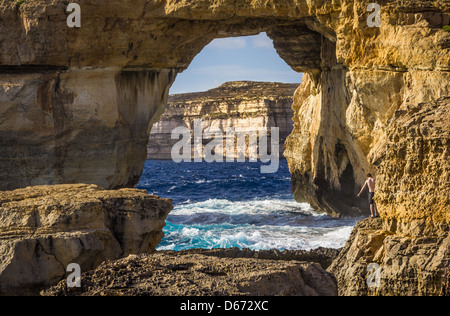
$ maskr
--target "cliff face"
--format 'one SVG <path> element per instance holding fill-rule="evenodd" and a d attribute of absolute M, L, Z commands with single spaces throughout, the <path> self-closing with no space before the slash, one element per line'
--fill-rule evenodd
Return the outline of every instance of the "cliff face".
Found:
<path fill-rule="evenodd" d="M 36 294 L 42 289 L 57 283 L 66 275 L 66 269 L 71 262 L 78 264 L 82 272 L 93 269 L 104 261 L 113 260 L 133 254 L 153 252 L 163 237 L 163 229 L 167 215 L 172 209 L 172 201 L 149 195 L 144 191 L 134 189 L 106 190 L 94 185 L 73 185 L 37 186 L 18 190 L 0 192 L 0 295 L 19 295 Z"/>
<path fill-rule="evenodd" d="M 134 186 L 139 180 L 146 157 L 146 147 L 150 130 L 149 123 L 158 111 L 162 112 L 168 92 L 168 87 L 175 77 L 174 71 L 147 71 L 131 72 L 106 69 L 100 70 L 62 70 L 58 68 L 34 67 L 4 68 L 0 67 L 0 147 L 0 175 L 1 179 L 0 190 L 13 189 L 33 185 L 67 183 L 94 183 L 109 189 Z"/>
<path fill-rule="evenodd" d="M 293 115 L 292 104 L 293 94 L 298 85 L 294 84 L 255 82 L 228 82 L 217 88 L 204 92 L 182 94 L 169 96 L 168 104 L 164 113 L 158 122 L 154 124 L 150 136 L 148 147 L 148 159 L 172 159 L 171 154 L 172 148 L 180 139 L 171 139 L 172 131 L 178 127 L 185 127 L 194 133 L 194 120 L 202 120 L 202 132 L 206 137 L 209 131 L 219 130 L 223 135 L 223 154 L 226 155 L 226 140 L 231 136 L 233 145 L 235 141 L 235 135 L 227 134 L 227 130 L 230 129 L 250 135 L 258 132 L 260 128 L 269 132 L 273 126 L 279 128 L 280 159 L 284 151 L 283 145 L 288 135 L 292 132 L 293 124 L 292 119 Z M 244 158 L 248 160 L 250 151 L 247 147 Z M 190 157 L 194 158 L 194 145 L 192 140 L 192 153 Z M 231 156 L 238 159 L 237 151 Z M 270 150 L 270 137 L 268 137 L 268 145 Z M 204 144 L 212 140 L 205 139 Z M 254 152 L 259 152 L 257 145 Z"/>
<path fill-rule="evenodd" d="M 377 167 L 380 174 L 379 197 L 380 213 L 386 222 L 385 227 L 393 231 L 397 231 L 413 236 L 434 234 L 439 235 L 448 234 L 450 222 L 450 195 L 446 193 L 450 185 L 450 125 L 447 121 L 450 117 L 450 97 L 446 96 L 433 101 L 408 106 L 401 110 L 397 111 L 389 122 L 387 127 L 385 152 L 380 158 L 380 163 Z"/>
<path fill-rule="evenodd" d="M 387 124 L 397 110 L 408 106 L 430 101 L 449 95 L 449 61 L 441 58 L 442 53 L 449 51 L 445 43 L 449 38 L 450 34 L 432 26 L 430 13 L 421 13 L 420 5 L 404 8 L 390 4 L 383 15 L 384 26 L 374 30 L 359 24 L 359 29 L 351 32 L 356 38 L 347 45 L 361 43 L 362 47 L 354 47 L 343 54 L 343 48 L 333 43 L 323 43 L 321 55 L 324 67 L 319 75 L 306 74 L 294 98 L 295 122 L 293 132 L 286 142 L 286 156 L 290 165 L 293 191 L 298 201 L 307 200 L 310 204 L 331 214 L 350 215 L 360 214 L 361 210 L 368 209 L 366 202 L 355 197 L 365 179 L 367 173 L 378 174 L 376 167 L 380 162 L 385 151 L 386 142 Z M 419 36 L 417 30 L 424 27 L 427 31 Z M 367 32 L 367 38 L 359 36 Z M 421 48 L 427 45 L 427 49 Z"/>
<path fill-rule="evenodd" d="M 3 119 L 0 123 L 1 158 L 0 173 L 4 179 L 0 188 L 11 189 L 28 185 L 76 182 L 89 182 L 112 188 L 136 185 L 146 157 L 148 137 L 152 126 L 164 111 L 169 87 L 179 71 L 184 70 L 205 45 L 215 38 L 255 34 L 264 31 L 272 38 L 277 52 L 294 70 L 305 73 L 303 84 L 296 93 L 294 131 L 286 143 L 286 154 L 293 177 L 293 190 L 298 200 L 306 201 L 329 214 L 360 215 L 367 207 L 354 197 L 367 172 L 377 173 L 373 166 L 383 151 L 387 120 L 403 105 L 430 101 L 449 94 L 450 33 L 441 28 L 449 22 L 449 5 L 447 1 L 393 1 L 381 3 L 381 27 L 368 27 L 367 2 L 350 0 L 334 1 L 287 1 L 271 0 L 260 2 L 243 0 L 209 1 L 160 0 L 114 1 L 106 3 L 89 0 L 81 1 L 82 28 L 67 28 L 66 2 L 57 0 L 29 0 L 19 7 L 7 1 L 1 3 L 0 99 Z"/>
<path fill-rule="evenodd" d="M 450 116 L 450 97 L 444 97 L 437 100 L 408 107 L 395 113 L 387 125 L 386 146 L 378 170 L 380 174 L 378 190 L 376 194 L 382 220 L 367 219 L 356 226 L 344 249 L 329 269 L 337 277 L 340 295 L 450 295 L 450 199 L 447 191 L 450 186 L 450 126 L 447 121 Z M 372 272 L 366 269 L 370 263 L 378 265 L 378 283 L 368 287 L 366 282 Z"/>

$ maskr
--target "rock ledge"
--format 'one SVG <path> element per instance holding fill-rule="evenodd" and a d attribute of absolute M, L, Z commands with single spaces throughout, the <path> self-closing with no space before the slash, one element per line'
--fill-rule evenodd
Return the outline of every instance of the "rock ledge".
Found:
<path fill-rule="evenodd" d="M 135 253 L 152 252 L 163 236 L 162 229 L 168 214 L 172 209 L 172 201 L 149 195 L 145 191 L 133 189 L 125 189 L 113 191 L 107 191 L 97 185 L 77 184 L 73 185 L 39 186 L 11 191 L 0 192 L 0 295 L 29 294 L 36 294 L 42 289 L 55 284 L 66 276 L 66 267 L 71 263 L 79 264 L 82 272 L 93 269 L 104 261 L 117 259 Z"/>
<path fill-rule="evenodd" d="M 106 262 L 93 271 L 81 274 L 81 287 L 69 289 L 65 280 L 40 294 L 47 296 L 90 296 L 94 295 L 107 296 L 135 296 L 139 295 L 162 296 L 228 296 L 232 295 L 271 296 L 333 296 L 337 294 L 337 288 L 335 278 L 318 264 L 305 262 L 248 258 L 222 258 L 211 255 L 204 255 L 200 253 L 162 251 L 151 254 L 131 255 L 126 258 L 111 262 Z"/>

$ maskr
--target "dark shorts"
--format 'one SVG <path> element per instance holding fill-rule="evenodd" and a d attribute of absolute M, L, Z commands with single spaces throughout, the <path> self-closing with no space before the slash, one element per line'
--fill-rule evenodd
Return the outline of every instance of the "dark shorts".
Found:
<path fill-rule="evenodd" d="M 374 198 L 374 194 L 376 193 L 373 192 L 369 192 L 368 194 L 368 198 L 369 204 L 373 204 L 375 203 L 373 199 Z"/>

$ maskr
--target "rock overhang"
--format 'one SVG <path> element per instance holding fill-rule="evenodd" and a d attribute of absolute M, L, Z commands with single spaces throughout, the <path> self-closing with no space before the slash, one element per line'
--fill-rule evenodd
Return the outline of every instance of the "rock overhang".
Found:
<path fill-rule="evenodd" d="M 173 69 L 180 71 L 186 69 L 194 57 L 210 42 L 216 38 L 251 35 L 266 32 L 274 40 L 274 44 L 281 57 L 296 71 L 305 71 L 309 69 L 319 67 L 317 45 L 320 45 L 320 31 L 329 38 L 336 38 L 331 29 L 322 25 L 318 21 L 307 9 L 305 3 L 299 6 L 294 3 L 284 4 L 285 9 L 274 1 L 270 1 L 266 4 L 255 5 L 245 1 L 238 2 L 232 1 L 199 1 L 195 3 L 182 1 L 136 1 L 132 4 L 121 1 L 98 2 L 94 1 L 80 1 L 82 24 L 81 28 L 68 28 L 66 21 L 66 1 L 27 1 L 17 8 L 12 4 L 2 3 L 3 29 L 10 32 L 3 33 L 3 49 L 0 53 L 0 64 L 9 66 L 44 65 L 84 69 L 113 67 L 140 70 Z M 303 54 L 301 47 L 292 47 L 297 42 L 304 42 Z M 288 55 L 288 50 L 295 51 L 295 59 L 292 53 Z"/>
<path fill-rule="evenodd" d="M 31 121 L 42 134 L 30 139 L 29 124 L 14 135 L 3 129 L 5 175 L 11 160 L 23 181 L 7 185 L 8 189 L 34 184 L 89 182 L 112 188 L 136 185 L 142 170 L 148 133 L 164 109 L 169 89 L 177 74 L 186 69 L 197 54 L 215 38 L 250 35 L 267 32 L 280 56 L 296 71 L 306 73 L 302 87 L 296 94 L 294 132 L 288 141 L 287 155 L 294 183 L 307 186 L 298 192 L 298 199 L 306 199 L 316 207 L 331 213 L 358 213 L 362 210 L 348 188 L 342 199 L 343 182 L 361 186 L 365 172 L 374 172 L 376 160 L 383 148 L 384 130 L 388 119 L 399 107 L 407 103 L 427 102 L 449 93 L 445 79 L 450 62 L 450 54 L 442 53 L 449 48 L 450 35 L 441 26 L 449 23 L 450 6 L 447 1 L 393 1 L 381 3 L 381 27 L 369 27 L 366 1 L 283 1 L 279 0 L 253 1 L 241 0 L 205 1 L 164 0 L 110 1 L 106 3 L 92 0 L 80 1 L 82 24 L 80 28 L 67 28 L 67 2 L 54 0 L 41 1 L 29 0 L 18 7 L 7 1 L 0 3 L 2 29 L 0 59 L 1 76 L 6 83 L 2 101 L 9 114 L 24 106 L 32 115 Z M 46 166 L 33 166 L 32 170 L 21 171 L 21 161 L 29 165 L 35 155 L 47 156 Z M 78 157 L 81 148 L 86 148 L 86 136 L 93 130 L 99 130 L 89 141 L 93 151 Z M 48 101 L 41 114 L 35 109 L 34 99 Z M 423 89 L 417 94 L 413 91 L 428 80 L 437 86 Z M 12 78 L 8 72 L 18 74 L 25 72 L 35 77 Z M 5 126 L 10 126 L 18 119 L 13 115 L 5 118 Z M 32 150 L 15 146 L 32 142 Z M 337 199 L 350 200 L 342 206 L 335 206 Z"/>

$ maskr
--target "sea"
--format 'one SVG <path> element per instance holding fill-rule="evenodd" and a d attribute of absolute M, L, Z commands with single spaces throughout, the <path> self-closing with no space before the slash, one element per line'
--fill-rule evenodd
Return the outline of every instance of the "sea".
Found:
<path fill-rule="evenodd" d="M 261 162 L 184 162 L 178 163 L 168 160 L 147 160 L 138 188 L 147 190 L 149 194 L 153 194 L 166 198 L 173 199 L 174 209 L 169 213 L 164 230 L 165 236 L 156 250 L 183 250 L 195 248 L 211 249 L 236 247 L 257 250 L 277 249 L 281 250 L 311 250 L 319 247 L 338 248 L 343 247 L 350 234 L 353 227 L 360 218 L 349 218 L 337 219 L 316 211 L 308 203 L 295 201 L 291 189 L 291 179 L 286 160 L 281 160 L 277 173 L 265 174 L 260 173 Z"/>

